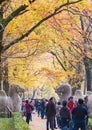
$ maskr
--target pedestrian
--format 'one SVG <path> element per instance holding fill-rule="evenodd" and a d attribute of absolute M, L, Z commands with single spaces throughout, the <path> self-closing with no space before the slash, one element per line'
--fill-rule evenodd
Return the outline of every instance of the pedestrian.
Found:
<path fill-rule="evenodd" d="M 25 103 L 26 111 L 26 122 L 29 124 L 31 112 L 32 112 L 32 107 L 29 102 L 30 101 L 26 100 L 26 105 Z"/>
<path fill-rule="evenodd" d="M 72 114 L 73 107 L 74 108 L 77 106 L 74 100 L 74 97 L 72 96 L 70 96 L 68 102 L 67 106 L 68 106 L 69 109 L 71 114 Z"/>
<path fill-rule="evenodd" d="M 61 128 L 61 119 L 60 114 L 61 106 L 62 108 L 61 102 L 57 102 L 56 107 L 56 118 L 58 127 Z"/>
<path fill-rule="evenodd" d="M 88 101 L 88 96 L 85 96 L 84 98 L 83 107 L 85 107 L 87 111 L 88 114 L 85 120 L 86 122 L 86 128 L 88 128 L 88 124 L 89 114 Z"/>
<path fill-rule="evenodd" d="M 30 108 L 31 106 L 30 113 L 30 121 L 32 121 L 32 113 L 34 109 L 34 106 L 31 100 L 30 103 Z"/>
<path fill-rule="evenodd" d="M 68 105 L 67 105 L 70 111 L 70 112 L 72 118 L 72 113 L 73 107 L 74 109 L 77 105 L 74 100 L 74 97 L 72 96 L 70 96 L 68 100 Z M 73 120 L 72 119 L 69 123 L 69 126 L 70 130 L 72 130 L 74 126 Z"/>
<path fill-rule="evenodd" d="M 45 100 L 44 97 L 41 101 L 41 119 L 44 119 L 45 113 L 45 109 L 46 103 L 45 105 Z"/>
<path fill-rule="evenodd" d="M 22 115 L 23 117 L 26 116 L 26 107 L 25 104 L 26 106 L 26 101 L 22 101 Z"/>
<path fill-rule="evenodd" d="M 38 117 L 41 116 L 41 102 L 42 101 L 38 100 L 37 105 L 37 109 Z"/>
<path fill-rule="evenodd" d="M 73 130 L 79 130 L 79 128 L 82 130 L 87 130 L 86 127 L 85 120 L 88 114 L 88 113 L 85 107 L 83 107 L 83 99 L 78 99 L 78 106 L 73 109 L 72 112 L 72 117 L 74 125 L 74 126 Z"/>
<path fill-rule="evenodd" d="M 71 117 L 69 109 L 67 106 L 67 101 L 65 99 L 62 103 L 62 107 L 60 111 L 61 122 L 61 126 L 62 130 L 64 129 L 68 129 L 69 127 L 69 123 L 71 119 Z"/>
<path fill-rule="evenodd" d="M 46 107 L 46 116 L 47 120 L 46 124 L 47 130 L 49 130 L 49 126 L 51 129 L 52 130 L 54 130 L 55 122 L 56 108 L 55 103 L 56 101 L 54 97 L 51 97 Z"/>

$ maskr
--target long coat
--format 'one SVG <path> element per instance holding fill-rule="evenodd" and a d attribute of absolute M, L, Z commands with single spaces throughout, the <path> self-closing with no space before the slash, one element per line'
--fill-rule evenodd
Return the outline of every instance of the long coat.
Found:
<path fill-rule="evenodd" d="M 50 100 L 46 107 L 46 116 L 49 117 L 57 115 L 56 114 L 56 108 L 55 104 L 51 101 Z"/>

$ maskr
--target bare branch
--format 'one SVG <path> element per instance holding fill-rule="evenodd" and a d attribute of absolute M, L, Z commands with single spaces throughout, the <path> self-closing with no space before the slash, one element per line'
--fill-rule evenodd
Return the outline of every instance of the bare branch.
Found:
<path fill-rule="evenodd" d="M 80 20 L 81 24 L 81 28 L 84 32 L 84 23 L 82 15 L 80 15 Z"/>
<path fill-rule="evenodd" d="M 51 51 L 50 53 L 55 56 L 57 60 L 61 66 L 64 70 L 64 71 L 68 71 L 66 69 L 59 59 L 55 53 Z"/>
<path fill-rule="evenodd" d="M 30 54 L 29 53 L 23 56 L 10 56 L 3 54 L 2 53 L 2 57 L 9 58 L 24 58 L 29 57 L 35 54 L 37 50 L 37 49 Z"/>

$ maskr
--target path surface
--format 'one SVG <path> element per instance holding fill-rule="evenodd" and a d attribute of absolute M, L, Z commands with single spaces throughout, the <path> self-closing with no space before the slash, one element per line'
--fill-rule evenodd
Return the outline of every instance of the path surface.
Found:
<path fill-rule="evenodd" d="M 33 116 L 33 121 L 30 121 L 29 126 L 31 130 L 46 130 L 46 119 L 42 119 L 36 115 L 38 114 L 36 113 L 34 113 Z M 54 129 L 57 130 L 61 130 L 59 129 Z"/>

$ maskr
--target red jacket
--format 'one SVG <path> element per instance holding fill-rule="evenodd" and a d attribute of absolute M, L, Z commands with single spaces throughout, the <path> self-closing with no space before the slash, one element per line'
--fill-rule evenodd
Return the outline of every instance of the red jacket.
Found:
<path fill-rule="evenodd" d="M 68 102 L 68 107 L 70 111 L 71 114 L 73 109 L 74 108 L 77 106 L 76 103 L 75 103 L 71 101 Z"/>
<path fill-rule="evenodd" d="M 32 113 L 32 108 L 33 106 L 32 105 L 28 103 L 29 104 L 26 103 L 25 107 L 26 105 L 26 113 Z"/>

